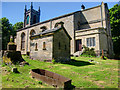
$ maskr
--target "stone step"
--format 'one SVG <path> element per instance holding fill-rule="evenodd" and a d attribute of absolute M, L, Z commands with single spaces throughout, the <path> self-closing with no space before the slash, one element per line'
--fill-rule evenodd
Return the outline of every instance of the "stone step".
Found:
<path fill-rule="evenodd" d="M 82 51 L 78 51 L 74 53 L 73 56 L 79 56 L 84 52 Z"/>

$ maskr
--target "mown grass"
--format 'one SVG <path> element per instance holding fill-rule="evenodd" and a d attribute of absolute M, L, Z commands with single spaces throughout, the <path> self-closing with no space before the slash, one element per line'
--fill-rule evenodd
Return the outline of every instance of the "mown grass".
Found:
<path fill-rule="evenodd" d="M 17 67 L 20 73 L 21 74 L 16 74 L 11 72 L 11 68 L 7 66 L 2 67 L 3 71 L 2 80 L 2 87 L 5 88 L 23 88 L 27 86 L 30 88 L 53 88 L 53 87 L 43 83 L 42 85 L 35 79 L 31 78 L 31 76 L 29 73 L 31 69 L 35 69 L 37 68 L 44 69 L 57 73 L 66 77 L 72 79 L 72 85 L 76 87 L 85 88 L 118 88 L 118 60 L 103 60 L 99 58 L 95 58 L 81 57 L 72 57 L 73 61 L 67 64 L 63 64 L 59 63 L 54 64 L 47 62 L 43 62 L 36 60 L 31 60 L 25 56 L 22 57 L 26 60 L 25 61 L 29 62 L 30 66 L 26 65 L 23 67 L 21 67 L 17 65 L 11 67 Z M 89 62 L 92 58 L 95 61 L 93 62 Z M 8 72 L 7 73 L 3 70 L 6 69 L 10 72 Z"/>

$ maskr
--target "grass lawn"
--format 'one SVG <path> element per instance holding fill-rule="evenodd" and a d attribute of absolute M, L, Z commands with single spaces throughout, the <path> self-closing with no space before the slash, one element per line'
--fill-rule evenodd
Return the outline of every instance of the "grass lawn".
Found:
<path fill-rule="evenodd" d="M 24 56 L 22 57 L 26 60 L 25 61 L 29 62 L 30 66 L 26 65 L 23 67 L 17 65 L 15 66 L 10 66 L 13 67 L 17 67 L 20 74 L 11 73 L 13 72 L 9 71 L 12 69 L 8 66 L 2 66 L 2 88 L 22 88 L 26 87 L 33 88 L 53 88 L 53 87 L 48 85 L 44 83 L 41 85 L 38 80 L 32 78 L 31 75 L 30 73 L 29 75 L 30 70 L 33 69 L 39 68 L 44 69 L 57 73 L 66 77 L 72 79 L 72 85 L 76 86 L 74 87 L 87 88 L 118 88 L 118 60 L 103 60 L 99 58 L 95 58 L 81 57 L 72 57 L 75 61 L 70 62 L 72 63 L 66 64 L 59 64 L 61 63 L 54 64 L 47 62 L 43 62 L 36 60 L 30 60 L 30 59 L 26 57 L 28 56 Z M 95 61 L 93 62 L 89 62 L 92 58 Z"/>

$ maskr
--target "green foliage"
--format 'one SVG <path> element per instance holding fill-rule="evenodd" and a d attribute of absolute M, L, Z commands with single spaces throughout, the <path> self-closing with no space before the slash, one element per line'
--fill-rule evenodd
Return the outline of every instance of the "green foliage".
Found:
<path fill-rule="evenodd" d="M 12 25 L 6 17 L 4 17 L 0 19 L 0 26 L 2 29 L 2 31 L 0 33 L 2 33 L 2 49 L 5 50 L 7 49 L 7 45 L 10 40 L 10 35 L 12 35 L 14 37 L 16 34 L 16 30 L 22 28 L 23 26 L 23 22 L 19 22 L 14 25 Z"/>
<path fill-rule="evenodd" d="M 104 59 L 107 60 L 108 58 L 104 56 Z"/>
<path fill-rule="evenodd" d="M 42 85 L 42 81 L 37 82 Z"/>
<path fill-rule="evenodd" d="M 104 56 L 101 56 L 101 59 L 107 60 L 108 58 Z"/>
<path fill-rule="evenodd" d="M 3 67 L 7 66 L 6 65 L 3 61 L 2 66 Z"/>
<path fill-rule="evenodd" d="M 86 54 L 83 54 L 79 56 L 88 57 L 96 57 L 91 55 Z"/>
<path fill-rule="evenodd" d="M 13 40 L 14 39 L 10 38 L 10 42 L 13 42 Z"/>
<path fill-rule="evenodd" d="M 17 22 L 17 23 L 13 25 L 13 27 L 14 31 L 16 31 L 17 30 L 23 28 L 23 22 Z M 14 33 L 14 36 L 16 36 L 16 32 L 15 32 Z"/>
<path fill-rule="evenodd" d="M 46 60 L 42 60 L 45 62 L 46 62 Z"/>
<path fill-rule="evenodd" d="M 81 56 L 91 57 L 95 57 L 96 55 L 94 49 L 95 48 L 91 48 L 91 49 L 87 47 L 84 45 L 83 46 L 84 50 L 82 55 Z"/>
<path fill-rule="evenodd" d="M 11 59 L 5 56 L 3 56 L 3 63 L 8 64 L 12 64 Z"/>
<path fill-rule="evenodd" d="M 55 64 L 55 60 L 53 58 L 52 63 Z"/>
<path fill-rule="evenodd" d="M 7 49 L 7 43 L 8 43 L 10 39 L 10 35 L 13 35 L 13 31 L 14 33 L 13 29 L 12 24 L 10 24 L 8 19 L 6 17 L 2 17 L 4 18 L 0 19 L 1 22 L 0 25 L 2 29 L 2 49 L 5 50 Z"/>
<path fill-rule="evenodd" d="M 114 4 L 114 8 L 113 6 L 110 10 L 109 8 L 110 20 L 111 28 L 113 43 L 114 48 L 114 52 L 116 55 L 120 55 L 120 51 L 119 53 L 120 49 L 120 25 L 119 27 L 120 23 L 120 4 L 119 7 L 117 3 L 115 6 Z"/>
<path fill-rule="evenodd" d="M 54 72 L 68 78 L 72 80 L 72 85 L 76 87 L 77 88 L 101 88 L 102 85 L 105 88 L 118 88 L 118 61 L 120 60 L 103 60 L 99 58 L 80 57 L 73 57 L 70 59 L 74 59 L 77 61 L 71 61 L 71 63 L 69 64 L 63 64 L 59 63 L 55 64 L 51 64 L 50 62 L 44 62 L 36 60 L 32 60 L 24 56 L 25 61 L 29 63 L 30 65 L 31 66 L 25 65 L 24 67 L 17 65 L 13 65 L 10 67 L 17 67 L 20 73 L 20 74 L 13 73 L 9 72 L 8 73 L 6 72 L 10 70 L 11 70 L 9 66 L 6 65 L 2 70 L 4 69 L 7 70 L 2 72 L 2 88 L 25 88 L 25 86 L 29 85 L 30 87 L 28 88 L 55 88 L 51 86 L 42 82 L 42 85 L 38 83 L 40 82 L 36 80 L 37 79 L 31 77 L 31 74 L 28 73 L 33 69 L 38 68 L 45 69 L 49 71 Z M 89 59 L 93 59 L 96 63 L 90 65 L 88 60 L 91 60 Z M 98 61 L 100 63 L 97 63 Z M 14 80 L 13 82 L 11 81 Z"/>

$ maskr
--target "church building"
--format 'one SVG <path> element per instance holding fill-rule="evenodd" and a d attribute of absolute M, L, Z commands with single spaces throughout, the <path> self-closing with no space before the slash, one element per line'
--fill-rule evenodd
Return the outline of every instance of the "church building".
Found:
<path fill-rule="evenodd" d="M 27 10 L 27 8 L 25 5 L 24 16 L 24 24 L 22 29 L 17 30 L 17 34 L 16 37 L 15 42 L 17 46 L 17 51 L 21 51 L 22 54 L 27 54 L 36 59 L 41 59 L 39 58 L 48 59 L 52 59 L 58 57 L 57 55 L 59 54 L 63 55 L 60 57 L 64 57 L 63 54 L 66 57 L 69 57 L 68 53 L 70 53 L 72 55 L 78 55 L 78 57 L 83 50 L 83 45 L 84 45 L 90 48 L 94 48 L 97 56 L 99 56 L 102 54 L 102 50 L 104 51 L 104 55 L 110 58 L 113 56 L 113 45 L 112 40 L 110 23 L 109 14 L 107 3 L 103 3 L 102 1 L 101 5 L 85 9 L 85 6 L 83 5 L 81 6 L 81 10 L 77 11 L 67 14 L 57 17 L 41 22 L 40 21 L 40 7 L 38 10 L 34 10 L 33 7 L 32 2 L 30 9 Z M 60 48 L 64 49 L 60 52 L 58 52 Z M 64 41 L 64 45 L 63 43 Z"/>

